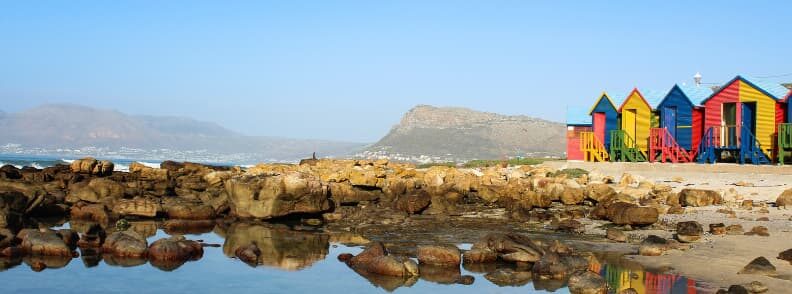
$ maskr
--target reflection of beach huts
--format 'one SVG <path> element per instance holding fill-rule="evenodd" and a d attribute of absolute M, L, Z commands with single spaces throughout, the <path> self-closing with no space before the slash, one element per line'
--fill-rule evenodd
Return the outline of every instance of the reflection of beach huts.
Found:
<path fill-rule="evenodd" d="M 664 96 L 655 107 L 659 120 L 658 127 L 651 130 L 649 146 L 649 161 L 691 162 L 695 154 L 695 150 L 701 136 L 702 110 L 697 110 L 696 105 L 713 92 L 707 88 L 696 86 L 674 85 L 668 93 Z"/>
<path fill-rule="evenodd" d="M 783 122 L 783 110 L 779 101 L 788 91 L 779 84 L 753 81 L 737 76 L 703 101 L 704 113 L 704 134 L 698 151 L 699 155 L 699 162 L 715 162 L 721 159 L 725 151 L 737 159 L 740 163 L 744 163 L 748 160 L 755 164 L 769 163 L 773 150 L 777 124 Z"/>
<path fill-rule="evenodd" d="M 566 131 L 567 143 L 567 160 L 585 160 L 583 149 L 581 146 L 581 133 L 586 132 L 591 133 L 592 129 L 591 122 L 591 118 L 584 108 L 568 108 L 566 117 L 567 133 Z"/>

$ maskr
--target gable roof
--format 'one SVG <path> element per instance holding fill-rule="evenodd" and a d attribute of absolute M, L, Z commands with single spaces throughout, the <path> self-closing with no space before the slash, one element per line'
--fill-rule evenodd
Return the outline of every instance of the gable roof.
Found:
<path fill-rule="evenodd" d="M 659 91 L 649 90 L 645 90 L 640 92 L 643 97 L 648 104 L 649 104 L 652 109 L 656 109 L 663 100 L 665 97 L 664 93 Z"/>
<path fill-rule="evenodd" d="M 783 99 L 785 95 L 790 91 L 784 87 L 779 83 L 774 82 L 762 79 L 752 78 L 754 79 L 749 80 L 739 75 L 734 78 L 728 82 L 723 85 L 720 89 L 714 92 L 706 98 L 701 101 L 700 104 L 704 104 L 713 97 L 715 96 L 725 89 L 730 85 L 736 81 L 741 81 L 746 83 L 752 87 L 756 89 L 762 93 L 775 100 Z"/>
<path fill-rule="evenodd" d="M 673 89 L 678 89 L 688 100 L 691 106 L 695 106 L 699 105 L 702 101 L 710 96 L 713 92 L 710 88 L 706 87 L 698 86 L 683 85 L 675 84 L 665 97 L 664 96 L 663 101 L 675 90 Z"/>
<path fill-rule="evenodd" d="M 566 120 L 566 125 L 591 125 L 592 118 L 590 114 L 586 112 L 586 109 L 581 107 L 567 107 Z"/>
<path fill-rule="evenodd" d="M 603 91 L 600 95 L 598 99 L 596 101 L 592 106 L 589 111 L 589 115 L 591 115 L 596 107 L 600 104 L 601 100 L 605 97 L 606 101 L 610 103 L 614 110 L 617 110 L 616 105 L 609 95 L 605 92 Z"/>
<path fill-rule="evenodd" d="M 630 94 L 625 97 L 624 101 L 622 101 L 618 109 L 619 112 L 622 112 L 622 110 L 628 99 L 628 98 L 633 96 L 633 94 L 637 94 L 639 99 L 646 105 L 651 109 L 653 109 L 652 105 L 646 100 L 641 92 L 636 88 L 634 88 L 630 93 Z"/>

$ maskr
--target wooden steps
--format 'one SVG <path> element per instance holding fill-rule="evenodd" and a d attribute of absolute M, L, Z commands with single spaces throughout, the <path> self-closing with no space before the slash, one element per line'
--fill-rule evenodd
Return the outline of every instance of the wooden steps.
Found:
<path fill-rule="evenodd" d="M 583 152 L 585 161 L 598 162 L 605 162 L 609 160 L 609 156 L 607 151 L 601 141 L 596 137 L 594 132 L 580 132 L 580 148 Z"/>
<path fill-rule="evenodd" d="M 611 161 L 638 162 L 646 161 L 647 155 L 640 149 L 639 149 L 634 139 L 622 130 L 612 130 L 610 133 L 611 139 L 609 148 Z"/>
<path fill-rule="evenodd" d="M 675 139 L 666 128 L 653 128 L 650 130 L 649 145 L 649 151 L 648 158 L 649 162 L 654 162 L 659 158 L 659 162 L 685 163 L 693 161 L 694 156 L 678 144 Z"/>

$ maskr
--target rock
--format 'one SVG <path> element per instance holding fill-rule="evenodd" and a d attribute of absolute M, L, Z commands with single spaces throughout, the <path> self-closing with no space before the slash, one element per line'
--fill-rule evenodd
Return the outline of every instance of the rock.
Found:
<path fill-rule="evenodd" d="M 304 173 L 294 172 L 278 175 L 244 176 L 238 176 L 226 181 L 225 186 L 231 205 L 231 210 L 234 215 L 247 218 L 258 218 L 267 219 L 297 213 L 319 213 L 329 209 L 330 205 L 327 195 L 327 189 L 317 177 Z"/>
<path fill-rule="evenodd" d="M 26 210 L 28 199 L 23 193 L 15 191 L 11 191 L 7 192 L 0 192 L 0 228 L 14 228 L 20 225 L 22 217 Z"/>
<path fill-rule="evenodd" d="M 21 240 L 20 247 L 24 252 L 32 255 L 53 256 L 72 257 L 72 251 L 60 236 L 54 231 L 47 229 L 36 230 L 32 229 L 23 229 L 17 234 L 17 238 Z"/>
<path fill-rule="evenodd" d="M 448 266 L 459 266 L 461 262 L 461 255 L 459 250 L 456 246 L 450 245 L 421 245 L 417 247 L 417 258 L 419 263 L 424 264 Z"/>
<path fill-rule="evenodd" d="M 679 194 L 681 206 L 685 206 L 700 207 L 714 205 L 722 203 L 722 198 L 720 193 L 711 190 L 697 189 L 682 189 Z"/>
<path fill-rule="evenodd" d="M 0 178 L 5 179 L 9 179 L 13 180 L 16 179 L 20 179 L 22 178 L 22 174 L 20 173 L 19 169 L 12 165 L 7 164 L 0 167 Z"/>
<path fill-rule="evenodd" d="M 574 205 L 582 203 L 585 197 L 585 191 L 581 188 L 566 188 L 561 195 L 561 202 L 567 205 Z"/>
<path fill-rule="evenodd" d="M 607 283 L 600 275 L 593 273 L 589 271 L 585 271 L 585 272 L 571 276 L 568 282 L 569 291 L 573 294 L 603 294 L 607 293 Z"/>
<path fill-rule="evenodd" d="M 169 206 L 165 209 L 166 213 L 170 219 L 193 220 L 207 220 L 215 218 L 215 212 L 213 207 L 208 205 L 193 203 L 177 203 Z"/>
<path fill-rule="evenodd" d="M 507 262 L 537 262 L 545 252 L 543 248 L 530 239 L 524 236 L 515 234 L 491 234 L 486 236 L 481 240 L 473 244 L 471 251 L 478 250 L 484 251 L 489 250 L 495 252 L 500 259 Z"/>
<path fill-rule="evenodd" d="M 106 236 L 104 229 L 98 224 L 91 224 L 86 230 L 82 231 L 80 238 L 77 244 L 81 249 L 92 248 L 96 248 L 101 247 L 105 240 Z M 76 224 L 72 221 L 72 225 Z"/>
<path fill-rule="evenodd" d="M 117 257 L 144 258 L 147 254 L 148 244 L 145 238 L 133 231 L 123 231 L 119 232 L 115 232 L 109 235 L 102 246 L 103 253 L 111 254 Z"/>
<path fill-rule="evenodd" d="M 122 216 L 133 216 L 152 217 L 156 216 L 159 204 L 152 200 L 147 198 L 136 198 L 134 199 L 123 199 L 116 201 L 114 205 L 112 210 L 113 212 Z"/>
<path fill-rule="evenodd" d="M 751 230 L 751 231 L 745 233 L 744 235 L 748 235 L 751 236 L 756 235 L 764 237 L 768 237 L 769 236 L 769 232 L 767 228 L 763 226 L 754 226 Z"/>
<path fill-rule="evenodd" d="M 791 188 L 782 192 L 777 198 L 775 203 L 777 207 L 781 207 L 792 206 L 792 188 Z"/>
<path fill-rule="evenodd" d="M 741 270 L 737 274 L 752 274 L 767 275 L 771 275 L 776 273 L 776 269 L 766 258 L 762 257 L 758 257 L 752 261 Z"/>
<path fill-rule="evenodd" d="M 478 263 L 485 263 L 494 262 L 498 259 L 498 254 L 494 251 L 486 248 L 484 249 L 473 249 L 466 251 L 463 255 L 463 259 L 465 264 Z"/>
<path fill-rule="evenodd" d="M 709 224 L 709 230 L 710 234 L 715 235 L 724 235 L 727 233 L 726 226 L 722 223 L 712 223 L 714 224 Z"/>
<path fill-rule="evenodd" d="M 114 169 L 114 165 L 112 162 L 104 160 L 100 161 L 90 157 L 86 157 L 86 158 L 74 160 L 70 165 L 71 171 L 75 173 L 80 173 L 101 176 L 106 176 L 111 175 Z"/>
<path fill-rule="evenodd" d="M 66 198 L 66 202 L 74 203 L 78 201 L 84 201 L 94 203 L 110 201 L 124 197 L 124 187 L 120 184 L 112 180 L 104 178 L 95 178 L 87 182 L 81 182 L 73 184 L 69 186 L 69 192 Z"/>
<path fill-rule="evenodd" d="M 670 249 L 670 245 L 668 241 L 661 237 L 654 235 L 650 235 L 642 241 L 639 247 L 639 254 L 643 256 L 660 256 L 665 252 Z"/>
<path fill-rule="evenodd" d="M 694 221 L 688 221 L 684 222 L 679 222 L 676 227 L 677 233 L 677 239 L 681 242 L 688 243 L 698 241 L 703 233 L 703 228 L 698 222 Z"/>
<path fill-rule="evenodd" d="M 339 204 L 355 204 L 364 201 L 373 201 L 378 200 L 384 195 L 381 189 L 367 189 L 355 187 L 348 182 L 339 183 L 333 182 L 329 184 L 329 189 L 330 197 Z"/>
<path fill-rule="evenodd" d="M 752 282 L 745 284 L 741 285 L 742 287 L 746 289 L 748 293 L 764 293 L 768 291 L 769 289 L 767 286 L 762 283 L 758 281 L 752 281 Z"/>
<path fill-rule="evenodd" d="M 648 225 L 657 222 L 659 215 L 656 208 L 650 207 L 641 207 L 631 203 L 617 202 L 608 206 L 607 211 L 608 217 L 614 224 L 621 225 Z"/>
<path fill-rule="evenodd" d="M 148 256 L 150 261 L 154 266 L 166 271 L 169 271 L 177 268 L 185 262 L 189 260 L 196 260 L 201 258 L 203 254 L 203 249 L 200 243 L 186 239 L 182 236 L 176 236 L 160 239 L 152 243 L 148 249 Z"/>
<path fill-rule="evenodd" d="M 547 279 L 562 280 L 574 271 L 567 263 L 563 262 L 562 256 L 554 252 L 546 252 L 540 259 L 533 264 L 532 271 L 534 277 L 541 279 Z"/>
<path fill-rule="evenodd" d="M 752 210 L 753 208 L 753 200 L 743 200 L 741 204 L 741 208 L 745 209 L 746 210 Z"/>
<path fill-rule="evenodd" d="M 613 188 L 606 184 L 590 184 L 585 187 L 586 197 L 595 201 L 601 201 L 607 199 L 616 195 L 616 191 Z"/>
<path fill-rule="evenodd" d="M 261 250 L 253 242 L 245 246 L 241 246 L 235 250 L 234 255 L 242 261 L 254 267 L 258 265 L 258 260 L 261 255 Z"/>
<path fill-rule="evenodd" d="M 564 232 L 580 234 L 584 232 L 585 230 L 585 225 L 578 221 L 573 219 L 566 219 L 558 223 L 557 230 L 560 232 Z"/>
<path fill-rule="evenodd" d="M 259 224 L 239 222 L 233 224 L 228 228 L 223 246 L 223 253 L 229 257 L 239 256 L 241 252 L 248 258 L 245 262 L 252 266 L 261 265 L 291 271 L 307 268 L 326 257 L 329 250 L 329 239 L 328 235 L 302 231 L 295 231 L 288 228 L 278 226 L 276 227 Z M 256 249 L 251 248 L 251 243 Z M 255 261 L 253 258 L 255 252 Z"/>
<path fill-rule="evenodd" d="M 140 163 L 136 162 L 131 162 L 129 169 L 130 173 L 137 174 L 141 180 L 148 181 L 164 182 L 170 180 L 170 172 L 168 169 L 156 168 L 150 167 Z"/>
<path fill-rule="evenodd" d="M 742 226 L 739 224 L 733 224 L 735 225 L 730 225 L 726 227 L 726 233 L 729 235 L 742 235 L 744 234 L 744 230 Z"/>
<path fill-rule="evenodd" d="M 784 251 L 778 254 L 780 255 L 776 258 L 790 262 L 791 265 L 792 263 L 792 249 L 788 249 Z"/>
<path fill-rule="evenodd" d="M 419 213 L 428 207 L 431 203 L 431 197 L 428 192 L 420 189 L 417 193 L 407 195 L 403 195 L 398 198 L 395 203 L 395 209 L 403 211 L 409 214 L 415 214 Z"/>
<path fill-rule="evenodd" d="M 626 288 L 628 289 L 624 289 L 618 292 L 618 294 L 639 294 L 639 293 L 636 289 L 632 288 Z"/>
<path fill-rule="evenodd" d="M 606 230 L 606 238 L 617 242 L 626 242 L 627 238 L 626 233 L 625 235 L 623 231 L 617 229 L 611 228 L 610 228 Z"/>
<path fill-rule="evenodd" d="M 397 276 L 402 277 L 414 275 L 415 271 L 413 265 L 405 265 L 405 262 L 400 261 L 393 257 L 388 255 L 383 245 L 379 242 L 374 242 L 362 252 L 356 256 L 347 259 L 345 263 L 357 271 L 388 276 Z"/>
<path fill-rule="evenodd" d="M 624 187 L 625 187 L 638 183 L 638 182 L 631 174 L 627 173 L 623 173 L 623 174 L 619 181 L 619 186 Z"/>

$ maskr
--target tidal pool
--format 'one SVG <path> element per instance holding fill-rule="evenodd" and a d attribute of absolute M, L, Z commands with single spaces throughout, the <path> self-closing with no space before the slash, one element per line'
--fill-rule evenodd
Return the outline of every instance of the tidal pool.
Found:
<path fill-rule="evenodd" d="M 207 246 L 201 259 L 173 265 L 153 265 L 145 260 L 121 259 L 103 256 L 89 250 L 77 249 L 81 256 L 74 258 L 36 258 L 0 259 L 0 279 L 4 293 L 276 293 L 367 293 L 386 292 L 409 293 L 569 293 L 562 282 L 533 280 L 530 271 L 505 264 L 466 266 L 450 270 L 421 269 L 421 278 L 408 279 L 380 276 L 360 275 L 336 259 L 340 253 L 359 253 L 363 247 L 351 245 L 349 236 L 340 237 L 330 234 L 292 229 L 284 225 L 236 223 L 224 228 L 216 227 L 184 235 L 189 239 L 200 240 L 204 243 L 217 246 Z M 646 271 L 633 265 L 627 267 L 604 257 L 601 263 L 595 264 L 591 270 L 598 272 L 607 280 L 614 293 L 627 288 L 634 288 L 639 293 L 696 293 L 703 286 L 683 276 Z M 257 266 L 253 267 L 233 257 L 235 248 L 253 242 L 263 251 Z M 147 236 L 149 244 L 168 235 L 159 222 L 135 222 L 130 229 Z M 475 278 L 472 285 L 453 284 L 454 278 L 460 275 L 469 275 Z M 86 223 L 68 223 L 57 228 L 70 228 L 84 232 Z M 47 268 L 39 272 L 33 271 L 30 265 L 38 260 L 45 263 Z M 470 244 L 457 244 L 463 249 Z"/>

